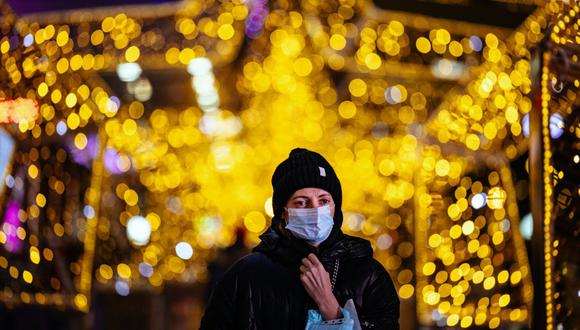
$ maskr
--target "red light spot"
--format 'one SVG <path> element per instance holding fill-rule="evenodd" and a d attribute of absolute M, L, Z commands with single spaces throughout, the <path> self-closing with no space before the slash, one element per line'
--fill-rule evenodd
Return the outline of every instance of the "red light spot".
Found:
<path fill-rule="evenodd" d="M 24 98 L 18 98 L 14 100 L 10 99 L 0 99 L 0 123 L 11 123 L 30 122 L 34 121 L 38 118 L 39 114 L 39 109 L 37 101 L 32 99 Z"/>

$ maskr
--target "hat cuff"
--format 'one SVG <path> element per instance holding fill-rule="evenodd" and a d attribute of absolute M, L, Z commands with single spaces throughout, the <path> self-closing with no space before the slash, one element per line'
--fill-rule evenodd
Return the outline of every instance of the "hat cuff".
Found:
<path fill-rule="evenodd" d="M 273 208 L 276 216 L 281 216 L 284 207 L 292 195 L 297 191 L 304 188 L 316 188 L 325 190 L 332 196 L 334 204 L 338 207 L 341 208 L 342 195 L 340 183 L 339 181 L 323 177 L 318 177 L 314 176 L 308 177 L 302 176 L 286 175 L 276 184 L 279 188 L 274 191 L 273 200 Z"/>

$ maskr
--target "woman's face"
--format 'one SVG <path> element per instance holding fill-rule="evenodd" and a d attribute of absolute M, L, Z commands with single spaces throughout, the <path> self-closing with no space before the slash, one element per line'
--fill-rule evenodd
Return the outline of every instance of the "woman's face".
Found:
<path fill-rule="evenodd" d="M 316 208 L 324 206 L 329 205 L 332 218 L 334 215 L 334 202 L 331 194 L 323 189 L 315 188 L 302 188 L 304 189 L 297 190 L 289 199 L 285 206 L 284 215 L 284 219 L 288 219 L 288 215 L 287 208 Z"/>

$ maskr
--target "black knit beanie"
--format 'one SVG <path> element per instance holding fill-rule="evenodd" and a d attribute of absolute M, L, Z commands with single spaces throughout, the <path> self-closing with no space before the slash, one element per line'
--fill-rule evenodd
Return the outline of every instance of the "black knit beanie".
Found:
<path fill-rule="evenodd" d="M 342 223 L 341 208 L 342 196 L 341 184 L 334 170 L 325 158 L 316 152 L 301 148 L 296 148 L 291 151 L 288 158 L 278 165 L 272 177 L 273 195 L 273 208 L 276 219 L 281 217 L 285 206 L 289 198 L 298 190 L 304 188 L 318 188 L 323 189 L 332 195 L 335 206 L 335 221 L 339 213 L 340 222 L 339 227 Z"/>

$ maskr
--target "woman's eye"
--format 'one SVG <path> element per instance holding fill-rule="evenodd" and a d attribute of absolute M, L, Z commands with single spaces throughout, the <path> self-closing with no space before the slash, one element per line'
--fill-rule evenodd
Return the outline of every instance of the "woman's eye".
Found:
<path fill-rule="evenodd" d="M 302 207 L 303 207 L 307 204 L 303 201 L 296 201 L 295 204 L 295 206 Z"/>
<path fill-rule="evenodd" d="M 326 199 L 323 199 L 320 201 L 322 205 L 325 205 L 330 203 L 330 200 Z"/>

